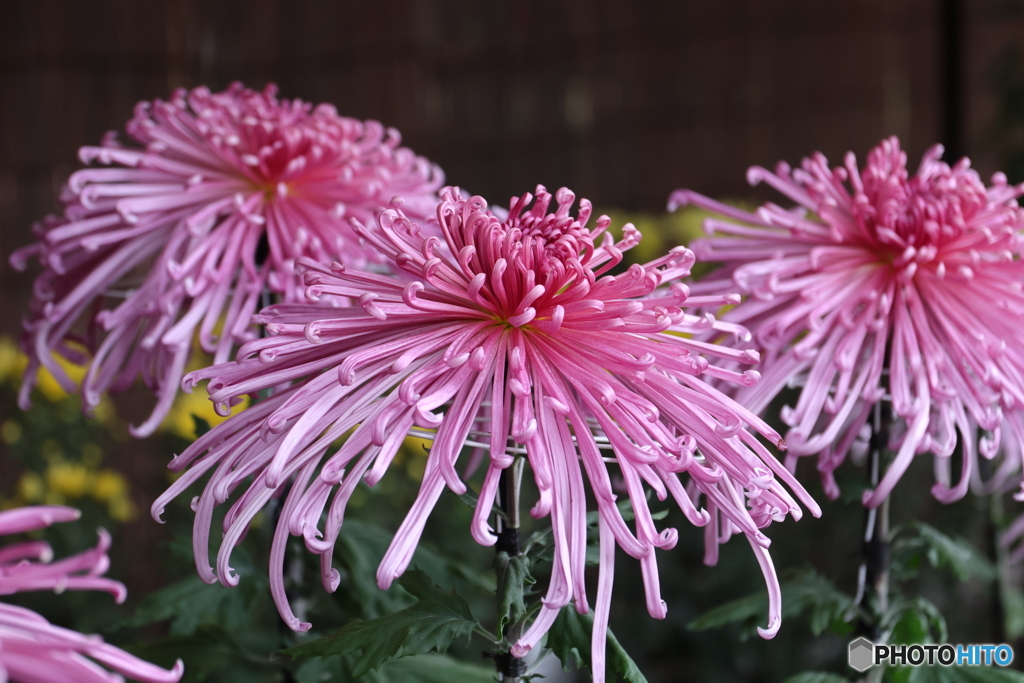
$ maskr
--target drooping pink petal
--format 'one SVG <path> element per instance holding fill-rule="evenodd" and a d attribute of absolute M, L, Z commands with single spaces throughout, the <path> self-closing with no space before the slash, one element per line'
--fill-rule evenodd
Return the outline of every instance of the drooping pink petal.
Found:
<path fill-rule="evenodd" d="M 692 244 L 699 257 L 724 264 L 692 289 L 696 295 L 734 285 L 751 296 L 721 318 L 748 328 L 753 337 L 733 344 L 761 352 L 761 381 L 753 387 L 737 387 L 731 395 L 758 414 L 787 386 L 801 386 L 796 404 L 782 409 L 790 457 L 818 455 L 818 469 L 828 496 L 840 494 L 832 473 L 853 449 L 862 448 L 870 433 L 872 407 L 880 400 L 890 401 L 897 421 L 889 446 L 896 454 L 876 489 L 865 494 L 865 505 L 877 506 L 888 496 L 917 453 L 932 452 L 936 457 L 934 496 L 945 503 L 963 497 L 972 478 L 979 490 L 991 490 L 1020 474 L 1024 417 L 1024 353 L 1018 344 L 1024 318 L 1024 264 L 1022 260 L 1024 213 L 1016 204 L 1024 186 L 1011 186 L 999 172 L 987 188 L 965 158 L 951 167 L 941 160 L 941 145 L 927 151 L 916 174 L 911 176 L 897 138 L 889 138 L 871 151 L 863 169 L 848 152 L 841 167 L 829 168 L 826 158 L 817 153 L 794 169 L 781 162 L 774 172 L 754 167 L 747 175 L 752 183 L 766 182 L 798 205 L 791 210 L 769 203 L 752 213 L 729 207 L 685 189 L 672 194 L 669 208 L 689 202 L 721 215 L 705 221 L 708 236 Z M 992 458 L 1003 453 L 993 481 L 984 484 L 979 477 L 979 457 Z M 950 472 L 949 459 L 959 441 L 963 455 L 961 472 Z"/>
<path fill-rule="evenodd" d="M 127 134 L 139 147 L 122 147 L 111 132 L 101 146 L 81 148 L 82 162 L 102 164 L 73 173 L 63 191 L 64 213 L 35 225 L 37 242 L 11 256 L 13 265 L 24 268 L 32 257 L 44 267 L 37 279 L 22 342 L 30 358 L 20 399 L 25 408 L 39 366 L 45 366 L 69 392 L 75 389 L 53 354 L 79 360 L 75 344 L 83 345 L 93 354 L 81 389 L 86 408 L 96 407 L 104 391 L 123 389 L 140 376 L 158 396 L 151 417 L 132 431 L 140 437 L 153 432 L 171 407 L 195 339 L 220 363 L 229 359 L 236 346 L 254 337 L 250 320 L 264 294 L 292 302 L 302 297 L 302 283 L 293 273 L 296 258 L 361 265 L 382 259 L 372 250 L 364 249 L 346 221 L 350 216 L 366 223 L 401 195 L 407 214 L 418 219 L 431 216 L 443 177 L 438 168 L 399 145 L 399 133 L 376 122 L 340 117 L 332 106 L 278 99 L 273 84 L 258 93 L 236 83 L 225 92 L 211 93 L 208 89 L 178 90 L 169 101 L 141 102 L 127 126 Z"/>
<path fill-rule="evenodd" d="M 786 486 L 817 516 L 818 507 L 748 428 L 784 449 L 782 438 L 757 417 L 705 382 L 717 353 L 752 365 L 757 358 L 682 336 L 670 330 L 702 331 L 710 319 L 685 313 L 686 288 L 671 286 L 689 273 L 694 255 L 684 247 L 616 276 L 606 274 L 640 238 L 629 224 L 618 243 L 609 235 L 607 216 L 588 229 L 591 204 L 582 199 L 577 217 L 569 213 L 576 197 L 564 188 L 552 196 L 542 187 L 513 201 L 505 218 L 494 215 L 482 197 L 465 197 L 455 188 L 444 189 L 437 214 L 441 237 L 423 236 L 401 210 L 386 210 L 374 226 L 353 221 L 353 230 L 403 272 L 400 278 L 300 258 L 308 299 L 339 295 L 361 303 L 346 309 L 298 303 L 271 305 L 260 314 L 269 336 L 244 344 L 236 361 L 189 374 L 186 387 L 208 378 L 212 401 L 224 408 L 239 396 L 274 386 L 287 386 L 249 410 L 222 423 L 174 460 L 171 468 L 184 474 L 153 506 L 154 514 L 206 473 L 213 473 L 194 506 L 197 567 L 206 581 L 214 578 L 207 559 L 213 508 L 236 498 L 225 517 L 216 577 L 230 586 L 229 555 L 260 508 L 282 487 L 291 486 L 277 532 L 301 536 L 310 551 L 323 556 L 324 586 L 338 586 L 329 560 L 351 496 L 360 481 L 373 486 L 384 474 L 407 433 L 432 440 L 420 491 L 377 571 L 378 586 L 386 589 L 408 566 L 430 513 L 446 487 L 459 494 L 466 490 L 457 465 L 478 442 L 491 446 L 471 536 L 483 545 L 496 542 L 486 512 L 493 507 L 499 473 L 524 452 L 540 495 L 530 514 L 550 518 L 555 542 L 553 573 L 542 611 L 512 651 L 520 657 L 541 639 L 558 611 L 571 601 L 581 613 L 589 610 L 585 588 L 587 484 L 600 512 L 604 565 L 616 544 L 642 563 L 649 612 L 660 619 L 667 609 L 660 596 L 655 549 L 671 549 L 678 539 L 675 529 L 658 530 L 648 507 L 647 493 L 675 497 L 692 523 L 704 525 L 711 516 L 699 508 L 701 496 L 760 549 L 770 544 L 760 528 L 801 510 Z M 613 478 L 623 479 L 636 522 L 628 525 L 617 505 Z M 597 596 L 601 619 L 606 619 L 611 577 L 607 566 Z M 292 628 L 307 628 L 280 599 L 281 613 Z M 276 566 L 270 572 L 276 596 L 284 596 L 282 572 Z M 337 451 L 325 458 L 328 447 L 345 433 L 351 433 Z M 756 381 L 756 375 L 722 374 L 739 382 Z M 685 491 L 682 475 L 688 475 L 694 492 Z M 765 577 L 777 584 L 768 562 Z"/>
<path fill-rule="evenodd" d="M 177 683 L 183 675 L 183 663 L 179 660 L 171 670 L 165 670 L 107 644 L 97 635 L 86 635 L 50 624 L 40 615 L 26 608 L 0 603 L 0 679 L 18 683 L 53 683 L 57 681 L 72 681 L 84 683 L 119 683 L 124 680 L 120 674 L 145 683 Z M 100 542 L 94 549 L 54 562 L 48 545 L 40 541 L 19 542 L 0 549 L 0 596 L 35 590 L 102 590 L 112 593 L 118 602 L 122 602 L 126 594 L 123 584 L 101 576 L 110 564 L 106 552 L 110 545 L 110 535 L 100 529 Z M 53 523 L 77 519 L 81 514 L 75 509 L 57 506 L 33 506 L 0 512 L 0 536 L 43 528 Z"/>

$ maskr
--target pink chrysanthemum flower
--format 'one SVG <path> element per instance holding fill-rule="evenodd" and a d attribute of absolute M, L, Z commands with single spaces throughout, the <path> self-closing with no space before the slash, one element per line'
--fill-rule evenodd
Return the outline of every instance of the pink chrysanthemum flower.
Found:
<path fill-rule="evenodd" d="M 96 635 L 87 636 L 74 631 L 52 625 L 37 613 L 21 607 L 0 603 L 0 680 L 15 683 L 54 683 L 58 681 L 73 681 L 77 683 L 120 683 L 125 679 L 103 667 L 108 667 L 134 680 L 155 683 L 176 683 L 182 677 L 183 667 L 181 660 L 169 672 L 105 643 Z M 93 549 L 53 563 L 50 546 L 42 541 L 26 541 L 0 548 L 0 596 L 29 591 L 100 590 L 110 592 L 120 604 L 127 594 L 122 584 L 102 576 L 110 563 L 106 553 L 110 545 L 110 536 L 100 529 L 100 543 Z M 41 529 L 54 523 L 77 520 L 80 514 L 72 508 L 53 506 L 34 506 L 0 512 L 0 536 Z"/>
<path fill-rule="evenodd" d="M 1008 185 L 1005 176 L 997 173 L 987 188 L 965 158 L 952 167 L 940 161 L 942 146 L 927 151 L 916 175 L 910 176 L 898 140 L 892 137 L 870 152 L 866 166 L 859 171 L 853 153 L 846 154 L 843 167 L 830 169 L 824 156 L 817 153 L 796 170 L 781 162 L 774 173 L 754 166 L 747 175 L 752 184 L 764 181 L 798 204 L 793 210 L 766 203 L 755 214 L 729 207 L 687 190 L 673 193 L 669 208 L 689 202 L 723 216 L 704 223 L 711 236 L 692 244 L 699 257 L 725 264 L 693 290 L 735 285 L 752 296 L 722 317 L 753 331 L 752 347 L 762 351 L 761 383 L 735 392 L 736 400 L 759 413 L 788 385 L 803 385 L 796 406 L 783 408 L 790 456 L 819 454 L 818 466 L 826 493 L 834 498 L 839 492 L 832 474 L 852 448 L 864 447 L 873 405 L 889 399 L 897 421 L 888 446 L 897 453 L 877 488 L 864 494 L 864 504 L 877 507 L 889 494 L 916 454 L 930 451 L 937 456 L 934 495 L 945 503 L 963 496 L 976 473 L 978 455 L 994 458 L 1002 440 L 1018 463 L 1024 436 L 1024 358 L 1019 343 L 1024 315 L 1024 263 L 1020 260 L 1024 214 L 1016 202 L 1024 187 Z M 963 455 L 958 481 L 953 486 L 948 459 L 959 440 Z M 989 432 L 979 440 L 978 427 Z"/>
<path fill-rule="evenodd" d="M 455 467 L 466 443 L 489 446 L 489 456 L 471 532 L 478 543 L 490 545 L 497 539 L 488 524 L 502 470 L 512 465 L 515 453 L 525 453 L 540 495 L 530 514 L 551 518 L 556 548 L 553 573 L 543 609 L 512 651 L 521 657 L 537 643 L 569 600 L 585 613 L 586 480 L 600 510 L 602 557 L 596 624 L 607 619 L 615 544 L 642 563 L 649 613 L 663 618 L 654 550 L 671 548 L 678 538 L 675 529 L 657 530 L 646 502 L 645 485 L 662 500 L 671 494 L 692 524 L 701 526 L 722 516 L 748 536 L 767 579 L 772 599 L 767 638 L 779 627 L 779 590 L 761 527 L 801 510 L 779 481 L 789 486 L 816 515 L 816 505 L 746 426 L 784 448 L 780 436 L 757 417 L 706 383 L 702 375 L 740 383 L 756 381 L 756 374 L 722 370 L 708 363 L 703 354 L 754 364 L 757 355 L 691 339 L 714 323 L 713 317 L 687 315 L 680 306 L 720 304 L 735 298 L 721 295 L 690 298 L 681 282 L 695 259 L 685 247 L 617 276 L 607 274 L 640 239 L 630 224 L 617 244 L 607 232 L 610 220 L 601 216 L 593 232 L 586 227 L 592 205 L 582 199 L 578 217 L 569 214 L 575 196 L 564 188 L 556 194 L 557 207 L 549 213 L 551 195 L 538 186 L 536 203 L 529 194 L 513 199 L 506 218 L 497 218 L 481 197 L 464 198 L 457 189 L 445 189 L 437 211 L 442 237 L 425 237 L 400 210 L 385 211 L 374 228 L 353 227 L 405 273 L 401 278 L 300 260 L 311 301 L 325 295 L 349 297 L 360 305 L 329 310 L 311 303 L 277 304 L 260 313 L 270 336 L 243 345 L 238 362 L 190 373 L 185 384 L 210 379 L 211 397 L 222 409 L 238 396 L 294 383 L 210 431 L 170 464 L 175 472 L 189 468 L 152 507 L 158 519 L 166 503 L 211 472 L 206 488 L 195 502 L 194 550 L 203 580 L 217 580 L 207 556 L 212 514 L 245 481 L 250 485 L 227 512 L 216 567 L 221 583 L 236 584 L 229 557 L 256 513 L 290 482 L 273 545 L 270 573 L 277 607 L 293 629 L 309 628 L 293 615 L 284 594 L 282 563 L 288 534 L 302 535 L 309 550 L 321 555 L 325 588 L 336 589 L 339 577 L 331 567 L 332 553 L 350 495 L 361 481 L 373 486 L 384 474 L 408 432 L 433 440 L 419 495 L 376 573 L 379 586 L 386 589 L 407 567 L 430 512 L 444 489 L 467 491 Z M 621 477 L 636 516 L 635 532 L 627 526 L 615 505 L 612 476 Z M 598 626 L 593 672 L 603 672 L 603 630 Z M 323 460 L 330 443 L 354 429 L 338 452 Z M 692 333 L 690 337 L 667 332 L 672 327 Z M 689 493 L 679 478 L 689 474 Z"/>
<path fill-rule="evenodd" d="M 142 147 L 123 147 L 110 132 L 100 147 L 83 147 L 79 155 L 84 163 L 97 162 L 108 168 L 88 168 L 72 174 L 61 197 L 66 207 L 62 217 L 51 217 L 34 227 L 38 242 L 13 254 L 14 267 L 24 268 L 29 257 L 37 257 L 45 269 L 37 279 L 23 344 L 31 359 L 19 400 L 26 407 L 37 369 L 42 364 L 71 392 L 75 387 L 52 354 L 59 353 L 78 363 L 85 359 L 68 341 L 80 342 L 94 354 L 81 392 L 86 407 L 96 407 L 103 391 L 128 387 L 139 374 L 159 398 L 151 417 L 133 431 L 138 437 L 152 433 L 167 413 L 176 394 L 197 329 L 202 348 L 223 363 L 237 344 L 252 338 L 251 317 L 262 293 L 272 293 L 289 302 L 301 296 L 301 283 L 292 270 L 298 257 L 358 264 L 374 258 L 349 229 L 345 215 L 366 221 L 401 194 L 411 215 L 425 216 L 434 209 L 443 176 L 438 168 L 399 145 L 399 134 L 375 122 L 340 117 L 332 106 L 277 99 L 273 84 L 258 93 L 236 84 L 216 95 L 207 89 L 178 90 L 170 101 L 140 102 L 127 126 L 128 136 Z"/>

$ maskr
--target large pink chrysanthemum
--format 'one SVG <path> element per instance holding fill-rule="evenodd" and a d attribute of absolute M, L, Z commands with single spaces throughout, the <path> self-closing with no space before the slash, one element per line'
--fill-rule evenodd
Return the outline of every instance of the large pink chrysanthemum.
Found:
<path fill-rule="evenodd" d="M 399 145 L 399 133 L 378 123 L 339 117 L 333 106 L 277 99 L 273 84 L 258 93 L 236 84 L 216 95 L 205 88 L 177 91 L 170 101 L 140 102 L 127 126 L 128 136 L 143 147 L 123 147 L 111 132 L 100 147 L 82 147 L 80 158 L 110 167 L 82 169 L 71 176 L 61 198 L 66 206 L 63 217 L 51 217 L 35 227 L 38 242 L 12 255 L 13 265 L 23 269 L 29 257 L 36 256 L 45 268 L 36 281 L 23 344 L 31 359 L 20 400 L 26 406 L 38 366 L 46 366 L 69 392 L 75 387 L 52 355 L 54 351 L 80 363 L 84 358 L 68 341 L 82 342 L 94 354 L 82 388 L 85 406 L 95 407 L 102 392 L 130 385 L 139 374 L 160 397 L 151 417 L 134 431 L 139 436 L 151 434 L 169 410 L 180 382 L 197 328 L 202 347 L 220 362 L 228 359 L 234 345 L 252 338 L 250 319 L 262 293 L 275 293 L 288 302 L 301 296 L 301 283 L 292 270 L 298 257 L 358 264 L 375 255 L 361 247 L 344 216 L 367 220 L 401 195 L 411 215 L 426 216 L 436 205 L 436 192 L 444 179 L 438 168 Z"/>
<path fill-rule="evenodd" d="M 864 504 L 875 507 L 887 497 L 916 454 L 930 451 L 937 456 L 934 496 L 947 502 L 963 496 L 977 471 L 978 454 L 991 459 L 1002 445 L 1018 461 L 1002 471 L 1019 469 L 1020 446 L 1024 441 L 1024 359 L 1019 342 L 1024 316 L 1024 263 L 1020 260 L 1024 214 L 1015 201 L 1024 188 L 1009 185 L 1000 173 L 987 189 L 965 159 L 951 167 L 941 161 L 941 145 L 927 151 L 916 175 L 910 176 L 896 137 L 872 150 L 862 171 L 848 152 L 843 167 L 830 169 L 821 153 L 805 160 L 797 170 L 781 162 L 774 173 L 754 166 L 747 175 L 752 184 L 763 180 L 799 205 L 789 210 L 768 203 L 754 213 L 738 210 L 689 191 L 679 191 L 670 198 L 670 208 L 689 202 L 725 217 L 708 219 L 705 228 L 713 236 L 693 243 L 698 256 L 725 264 L 694 290 L 735 285 L 752 296 L 723 317 L 753 331 L 752 347 L 762 351 L 762 382 L 734 393 L 738 401 L 758 413 L 789 384 L 803 385 L 796 407 L 783 409 L 782 418 L 791 428 L 785 436 L 792 456 L 820 454 L 818 468 L 828 495 L 839 494 L 832 473 L 869 428 L 865 426 L 876 402 L 889 399 L 897 420 L 889 445 L 897 454 L 877 487 L 865 493 Z M 958 482 L 953 486 L 948 459 L 959 440 L 964 458 Z M 978 427 L 989 433 L 979 440 Z"/>
<path fill-rule="evenodd" d="M 236 397 L 292 382 L 292 386 L 211 430 L 170 464 L 176 472 L 190 467 L 152 507 L 157 518 L 168 501 L 211 472 L 205 491 L 195 501 L 194 549 L 203 580 L 217 580 L 207 558 L 212 511 L 245 482 L 252 482 L 227 513 L 216 566 L 221 583 L 236 584 L 229 559 L 255 514 L 290 481 L 273 547 L 270 571 L 277 606 L 293 629 L 309 628 L 294 617 L 285 599 L 281 566 L 288 534 L 303 536 L 308 549 L 321 555 L 325 588 L 337 587 L 331 556 L 350 495 L 360 482 L 377 483 L 409 432 L 432 440 L 420 493 L 378 569 L 378 584 L 385 589 L 408 565 L 430 512 L 446 486 L 460 495 L 467 489 L 455 468 L 466 442 L 488 446 L 490 453 L 471 532 L 479 544 L 492 545 L 497 538 L 487 524 L 502 471 L 524 452 L 541 495 L 530 513 L 536 518 L 551 516 L 556 549 L 553 573 L 542 611 L 513 650 L 520 657 L 542 637 L 562 606 L 572 600 L 585 613 L 586 480 L 599 506 L 603 549 L 597 620 L 607 619 L 615 543 L 642 563 L 649 613 L 664 616 L 653 549 L 673 547 L 677 531 L 656 529 L 646 502 L 645 485 L 661 499 L 671 494 L 691 522 L 718 530 L 719 514 L 748 536 L 769 584 L 772 608 L 766 637 L 779 627 L 779 592 L 762 527 L 800 509 L 779 481 L 785 482 L 816 515 L 816 505 L 746 426 L 783 446 L 780 436 L 754 415 L 703 381 L 702 375 L 740 383 L 756 382 L 756 372 L 729 372 L 708 364 L 702 353 L 753 364 L 757 356 L 667 332 L 671 327 L 697 334 L 715 324 L 713 317 L 684 314 L 683 305 L 705 306 L 736 300 L 731 296 L 690 297 L 678 279 L 687 275 L 694 256 L 685 248 L 616 276 L 606 274 L 640 238 L 630 224 L 617 244 L 607 232 L 609 218 L 600 217 L 593 232 L 586 227 L 592 206 L 582 199 L 578 218 L 569 214 L 575 196 L 565 188 L 556 194 L 557 207 L 549 213 L 550 195 L 539 186 L 535 204 L 529 194 L 513 199 L 506 219 L 495 217 L 481 197 L 464 198 L 457 189 L 444 189 L 437 215 L 443 238 L 424 237 L 400 210 L 383 212 L 377 228 L 353 227 L 405 272 L 402 278 L 301 261 L 310 300 L 326 295 L 350 297 L 360 305 L 333 309 L 298 303 L 271 306 L 260 313 L 270 336 L 243 345 L 238 361 L 187 375 L 186 384 L 208 379 L 212 399 L 223 408 Z M 623 480 L 637 518 L 635 531 L 628 528 L 614 503 L 613 472 Z M 602 671 L 603 631 L 597 628 L 595 672 Z M 330 443 L 354 429 L 338 452 L 323 460 Z M 682 473 L 690 475 L 690 493 L 679 480 Z M 703 494 L 706 510 L 694 505 Z"/>
<path fill-rule="evenodd" d="M 21 607 L 0 603 L 0 680 L 16 683 L 55 683 L 60 680 L 78 683 L 121 683 L 122 677 L 103 668 L 108 667 L 134 680 L 155 683 L 176 683 L 182 677 L 183 667 L 181 660 L 169 672 L 105 643 L 98 635 L 90 636 L 52 625 L 37 613 Z M 101 576 L 110 564 L 106 552 L 110 545 L 110 536 L 101 529 L 99 544 L 93 549 L 56 562 L 50 562 L 52 551 L 44 541 L 26 541 L 0 548 L 0 596 L 26 591 L 101 590 L 109 592 L 121 603 L 126 595 L 123 584 Z M 68 507 L 36 506 L 0 512 L 0 536 L 41 529 L 54 523 L 79 519 L 78 511 Z"/>

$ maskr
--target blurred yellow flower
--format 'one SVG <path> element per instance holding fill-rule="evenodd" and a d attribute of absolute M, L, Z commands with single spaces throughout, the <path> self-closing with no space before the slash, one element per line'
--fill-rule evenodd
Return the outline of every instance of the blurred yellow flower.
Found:
<path fill-rule="evenodd" d="M 674 213 L 639 213 L 611 210 L 606 212 L 612 219 L 612 225 L 623 225 L 631 222 L 643 237 L 639 245 L 629 252 L 628 257 L 633 262 L 644 263 L 659 257 L 675 246 L 687 245 L 696 238 L 704 236 L 703 222 L 711 213 L 691 205 L 682 207 Z M 750 208 L 748 203 L 724 200 L 726 204 L 743 208 Z"/>
<path fill-rule="evenodd" d="M 127 497 L 117 497 L 110 500 L 107 507 L 109 516 L 116 521 L 123 522 L 129 521 L 136 516 L 136 511 L 134 506 Z"/>
<path fill-rule="evenodd" d="M 40 368 L 37 375 L 38 381 L 38 388 L 48 401 L 57 402 L 62 400 L 69 395 L 46 368 Z M 81 365 L 75 365 L 60 355 L 54 354 L 55 359 L 62 369 L 74 383 L 79 384 L 86 374 L 87 368 Z"/>
<path fill-rule="evenodd" d="M 81 460 L 87 467 L 92 468 L 98 467 L 103 457 L 102 449 L 96 443 L 87 443 L 81 447 Z"/>
<path fill-rule="evenodd" d="M 1 438 L 6 445 L 11 445 L 17 442 L 21 437 L 22 433 L 22 429 L 19 423 L 12 419 L 8 419 L 0 425 L 0 440 Z"/>
<path fill-rule="evenodd" d="M 185 439 L 194 440 L 198 436 L 195 431 L 195 422 L 193 416 L 203 419 L 212 427 L 228 419 L 216 413 L 204 387 L 198 387 L 191 393 L 179 393 L 171 410 L 161 426 L 162 430 L 169 431 Z M 249 400 L 246 396 L 243 402 L 233 408 L 232 414 L 238 413 L 249 406 Z"/>
<path fill-rule="evenodd" d="M 48 466 L 44 475 L 50 492 L 55 492 L 69 499 L 81 498 L 88 494 L 94 485 L 94 474 L 84 465 L 80 463 L 64 461 L 55 461 Z"/>
<path fill-rule="evenodd" d="M 99 502 L 107 502 L 117 498 L 126 498 L 128 490 L 128 484 L 125 478 L 119 473 L 113 470 L 107 469 L 103 469 L 96 473 L 93 482 L 91 493 L 92 497 Z"/>
<path fill-rule="evenodd" d="M 46 491 L 46 486 L 42 477 L 38 474 L 34 472 L 24 472 L 19 479 L 17 488 L 19 497 L 25 502 L 30 503 L 38 503 L 44 499 Z"/>

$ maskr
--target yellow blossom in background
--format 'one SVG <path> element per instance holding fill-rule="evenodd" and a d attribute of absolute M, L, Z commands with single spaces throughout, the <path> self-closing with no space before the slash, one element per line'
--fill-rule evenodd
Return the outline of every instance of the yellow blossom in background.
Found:
<path fill-rule="evenodd" d="M 67 499 L 76 499 L 87 495 L 92 489 L 94 485 L 94 474 L 84 464 L 66 461 L 54 461 L 48 466 L 44 476 L 50 493 L 55 493 Z"/>
<path fill-rule="evenodd" d="M 116 471 L 108 469 L 104 469 L 97 472 L 93 480 L 93 485 L 91 491 L 91 496 L 99 502 L 108 502 L 116 498 L 122 498 L 127 496 L 128 488 L 128 484 L 125 478 Z"/>
<path fill-rule="evenodd" d="M 108 513 L 114 521 L 124 522 L 129 521 L 135 518 L 137 513 L 135 507 L 127 497 L 119 497 L 109 501 L 107 507 Z"/>
<path fill-rule="evenodd" d="M 96 469 L 94 465 L 57 459 L 51 461 L 42 475 L 33 471 L 24 472 L 19 479 L 15 498 L 4 502 L 3 508 L 39 503 L 54 504 L 64 504 L 88 497 L 106 506 L 108 513 L 113 520 L 123 522 L 133 519 L 136 515 L 136 510 L 130 499 L 128 481 L 118 472 L 111 469 Z M 94 443 L 86 445 L 95 447 Z"/>
<path fill-rule="evenodd" d="M 28 358 L 10 337 L 3 335 L 0 339 L 0 383 L 7 382 L 14 386 L 19 386 L 25 369 L 28 364 Z M 41 367 L 37 373 L 37 388 L 44 398 L 52 403 L 59 403 L 70 396 L 47 369 Z M 104 426 L 114 426 L 117 421 L 115 409 L 108 396 L 104 396 L 93 412 L 93 417 Z M 54 354 L 54 357 L 71 380 L 79 384 L 88 370 L 85 366 L 74 364 L 58 354 Z"/>
<path fill-rule="evenodd" d="M 81 449 L 81 461 L 88 467 L 94 468 L 98 466 L 102 460 L 103 456 L 102 448 L 94 443 L 86 443 Z"/>
<path fill-rule="evenodd" d="M 204 387 L 198 387 L 191 393 L 179 393 L 170 412 L 161 425 L 162 430 L 171 432 L 183 438 L 190 440 L 196 439 L 194 416 L 204 420 L 212 427 L 228 419 L 216 413 Z M 238 413 L 249 406 L 249 399 L 245 398 L 242 403 L 233 407 L 232 414 Z"/>
<path fill-rule="evenodd" d="M 0 424 L 0 438 L 5 444 L 10 445 L 15 444 L 21 437 L 23 431 L 19 423 L 12 419 L 9 419 Z"/>
<path fill-rule="evenodd" d="M 19 480 L 17 489 L 19 497 L 26 503 L 38 503 L 45 499 L 46 491 L 46 483 L 40 475 L 34 472 L 24 472 Z"/>
<path fill-rule="evenodd" d="M 136 515 L 136 511 L 128 495 L 128 482 L 120 473 L 109 469 L 104 469 L 97 472 L 94 479 L 94 483 L 91 493 L 92 497 L 99 502 L 106 503 L 108 512 L 112 519 L 122 522 L 132 520 Z"/>
<path fill-rule="evenodd" d="M 687 245 L 694 239 L 704 236 L 703 221 L 714 214 L 689 204 L 673 213 L 639 213 L 610 210 L 605 211 L 612 219 L 613 225 L 633 224 L 642 236 L 641 243 L 629 252 L 631 262 L 644 263 L 659 257 L 675 246 Z M 728 205 L 747 209 L 751 208 L 750 203 L 727 200 L 722 200 Z"/>
<path fill-rule="evenodd" d="M 38 388 L 47 400 L 56 403 L 66 398 L 68 394 L 49 371 L 41 367 L 37 374 Z M 77 384 L 81 382 L 88 369 L 84 366 L 74 364 L 58 354 L 54 354 L 54 358 L 70 379 Z"/>

